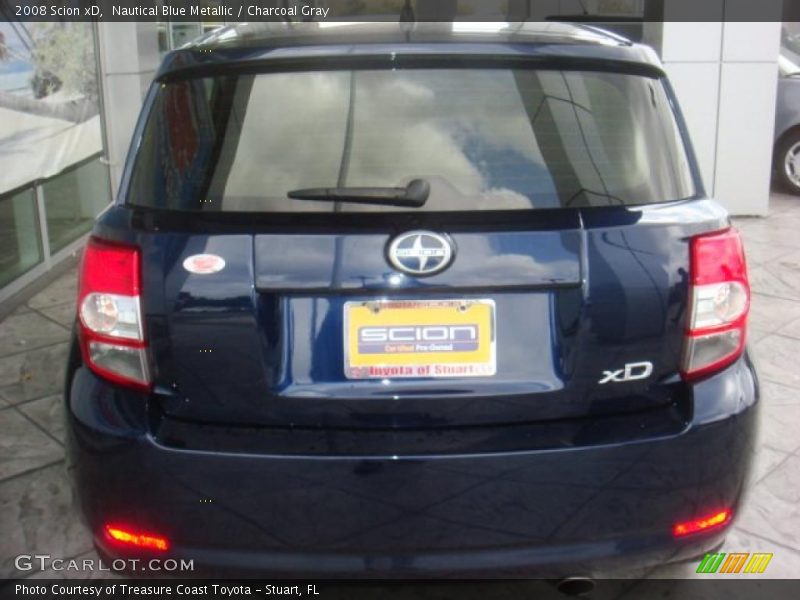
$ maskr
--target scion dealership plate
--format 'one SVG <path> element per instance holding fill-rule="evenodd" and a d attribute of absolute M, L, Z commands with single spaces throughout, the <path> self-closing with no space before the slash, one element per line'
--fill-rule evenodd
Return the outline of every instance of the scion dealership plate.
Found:
<path fill-rule="evenodd" d="M 346 302 L 344 306 L 344 365 L 346 377 L 350 379 L 399 378 L 479 377 L 495 375 L 496 370 L 495 303 L 491 299 L 455 300 L 383 300 Z"/>

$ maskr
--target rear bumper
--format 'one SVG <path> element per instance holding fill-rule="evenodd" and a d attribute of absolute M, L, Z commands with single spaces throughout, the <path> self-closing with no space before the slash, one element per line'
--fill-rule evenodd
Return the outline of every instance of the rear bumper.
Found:
<path fill-rule="evenodd" d="M 671 525 L 727 506 L 739 510 L 745 489 L 757 430 L 758 385 L 752 366 L 746 356 L 722 373 L 693 386 L 695 411 L 681 434 L 634 442 L 536 451 L 437 456 L 385 457 L 288 456 L 190 451 L 159 445 L 148 432 L 146 401 L 102 381 L 80 367 L 73 376 L 68 410 L 71 462 L 84 515 L 102 552 L 111 557 L 130 556 L 107 544 L 100 533 L 105 522 L 124 522 L 168 536 L 172 545 L 166 556 L 193 560 L 198 574 L 353 576 L 567 576 L 646 566 L 692 558 L 722 543 L 724 530 L 674 540 Z"/>

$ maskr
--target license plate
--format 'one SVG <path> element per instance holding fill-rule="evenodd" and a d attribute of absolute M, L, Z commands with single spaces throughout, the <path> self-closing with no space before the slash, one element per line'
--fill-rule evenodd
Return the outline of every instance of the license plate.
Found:
<path fill-rule="evenodd" d="M 483 377 L 495 375 L 496 370 L 495 302 L 489 299 L 465 300 L 385 300 L 346 302 L 344 306 L 344 338 L 345 376 L 350 379 L 397 378 Z"/>

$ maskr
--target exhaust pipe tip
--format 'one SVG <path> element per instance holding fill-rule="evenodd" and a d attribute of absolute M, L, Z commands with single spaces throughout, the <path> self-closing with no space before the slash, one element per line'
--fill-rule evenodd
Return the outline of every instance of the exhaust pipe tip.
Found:
<path fill-rule="evenodd" d="M 555 585 L 557 591 L 567 596 L 576 597 L 586 597 L 595 589 L 595 582 L 592 578 L 586 577 L 576 576 L 564 578 L 556 582 Z"/>

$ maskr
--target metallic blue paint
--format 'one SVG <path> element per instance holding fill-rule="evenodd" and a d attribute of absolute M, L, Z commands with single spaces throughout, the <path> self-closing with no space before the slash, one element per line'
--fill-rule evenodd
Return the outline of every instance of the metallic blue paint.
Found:
<path fill-rule="evenodd" d="M 477 218 L 429 213 L 394 218 L 332 215 L 280 221 L 278 216 L 195 215 L 181 218 L 124 205 L 130 160 L 117 204 L 99 218 L 94 235 L 139 245 L 143 251 L 143 307 L 155 381 L 154 393 L 146 396 L 102 381 L 82 366 L 79 352 L 72 353 L 67 379 L 70 454 L 83 510 L 100 549 L 113 556 L 98 532 L 108 520 L 126 521 L 163 533 L 172 540 L 171 554 L 211 568 L 262 573 L 417 575 L 518 571 L 559 576 L 597 571 L 616 564 L 652 564 L 699 555 L 721 542 L 723 532 L 673 540 L 671 524 L 718 506 L 740 507 L 754 446 L 758 397 L 757 378 L 747 355 L 720 373 L 689 385 L 678 377 L 687 302 L 689 237 L 728 226 L 726 211 L 706 198 L 687 139 L 698 199 L 645 206 L 549 210 Z M 342 308 L 345 301 L 388 296 L 408 298 L 493 298 L 497 305 L 498 367 L 497 377 L 392 381 L 346 380 L 342 366 Z M 447 53 L 602 59 L 623 68 L 654 68 L 643 50 L 620 43 L 560 45 L 497 41 L 447 44 Z M 413 228 L 449 233 L 457 254 L 449 269 L 425 279 L 395 275 L 383 253 L 393 235 Z M 160 77 L 213 62 L 246 64 L 281 56 L 309 60 L 321 47 L 299 45 L 286 49 L 233 48 L 214 51 L 179 50 L 166 61 Z M 647 380 L 599 386 L 603 372 L 644 360 L 654 363 L 654 375 Z M 201 252 L 222 255 L 227 267 L 215 275 L 194 275 L 181 268 L 184 258 Z M 394 50 L 417 55 L 442 53 L 443 43 L 357 47 L 362 55 Z M 324 50 L 346 55 L 355 47 L 333 45 Z"/>
<path fill-rule="evenodd" d="M 554 217 L 562 229 L 548 230 L 548 211 L 540 211 L 531 230 L 495 230 L 486 222 L 451 232 L 458 254 L 451 268 L 428 278 L 394 277 L 383 252 L 393 230 L 330 234 L 202 233 L 128 228 L 130 208 L 114 207 L 99 223 L 102 236 L 129 241 L 147 249 L 143 256 L 144 302 L 158 385 L 171 391 L 160 401 L 166 415 L 205 422 L 332 427 L 393 427 L 400 400 L 406 428 L 431 424 L 456 426 L 523 422 L 653 408 L 670 402 L 670 385 L 678 370 L 687 297 L 688 237 L 727 225 L 725 213 L 712 201 L 692 201 L 623 209 L 582 209 Z M 383 382 L 346 380 L 343 371 L 342 313 L 344 301 L 386 296 L 493 298 L 497 304 L 498 372 L 492 379 L 457 378 Z M 653 379 L 599 387 L 602 373 L 644 359 L 655 365 Z M 186 257 L 205 252 L 220 255 L 226 260 L 226 268 L 212 276 L 190 274 L 181 266 Z M 548 344 L 532 344 L 530 340 L 547 340 Z"/>
<path fill-rule="evenodd" d="M 745 357 L 723 372 L 693 387 L 693 403 L 698 409 L 677 433 L 630 441 L 640 425 L 635 416 L 614 428 L 613 441 L 596 442 L 608 424 L 602 417 L 552 447 L 526 451 L 396 456 L 295 455 L 185 449 L 152 436 L 148 419 L 153 399 L 109 385 L 82 368 L 75 373 L 70 398 L 70 447 L 84 512 L 94 532 L 108 519 L 134 523 L 165 534 L 174 542 L 169 556 L 195 559 L 199 568 L 240 575 L 290 574 L 400 576 L 493 574 L 561 576 L 574 573 L 602 575 L 604 569 L 655 564 L 690 558 L 717 546 L 724 534 L 712 533 L 674 541 L 670 525 L 710 506 L 740 506 L 753 451 L 758 399 L 753 369 Z M 241 435 L 235 428 L 222 428 L 222 436 Z M 120 554 L 97 540 L 111 557 Z"/>

